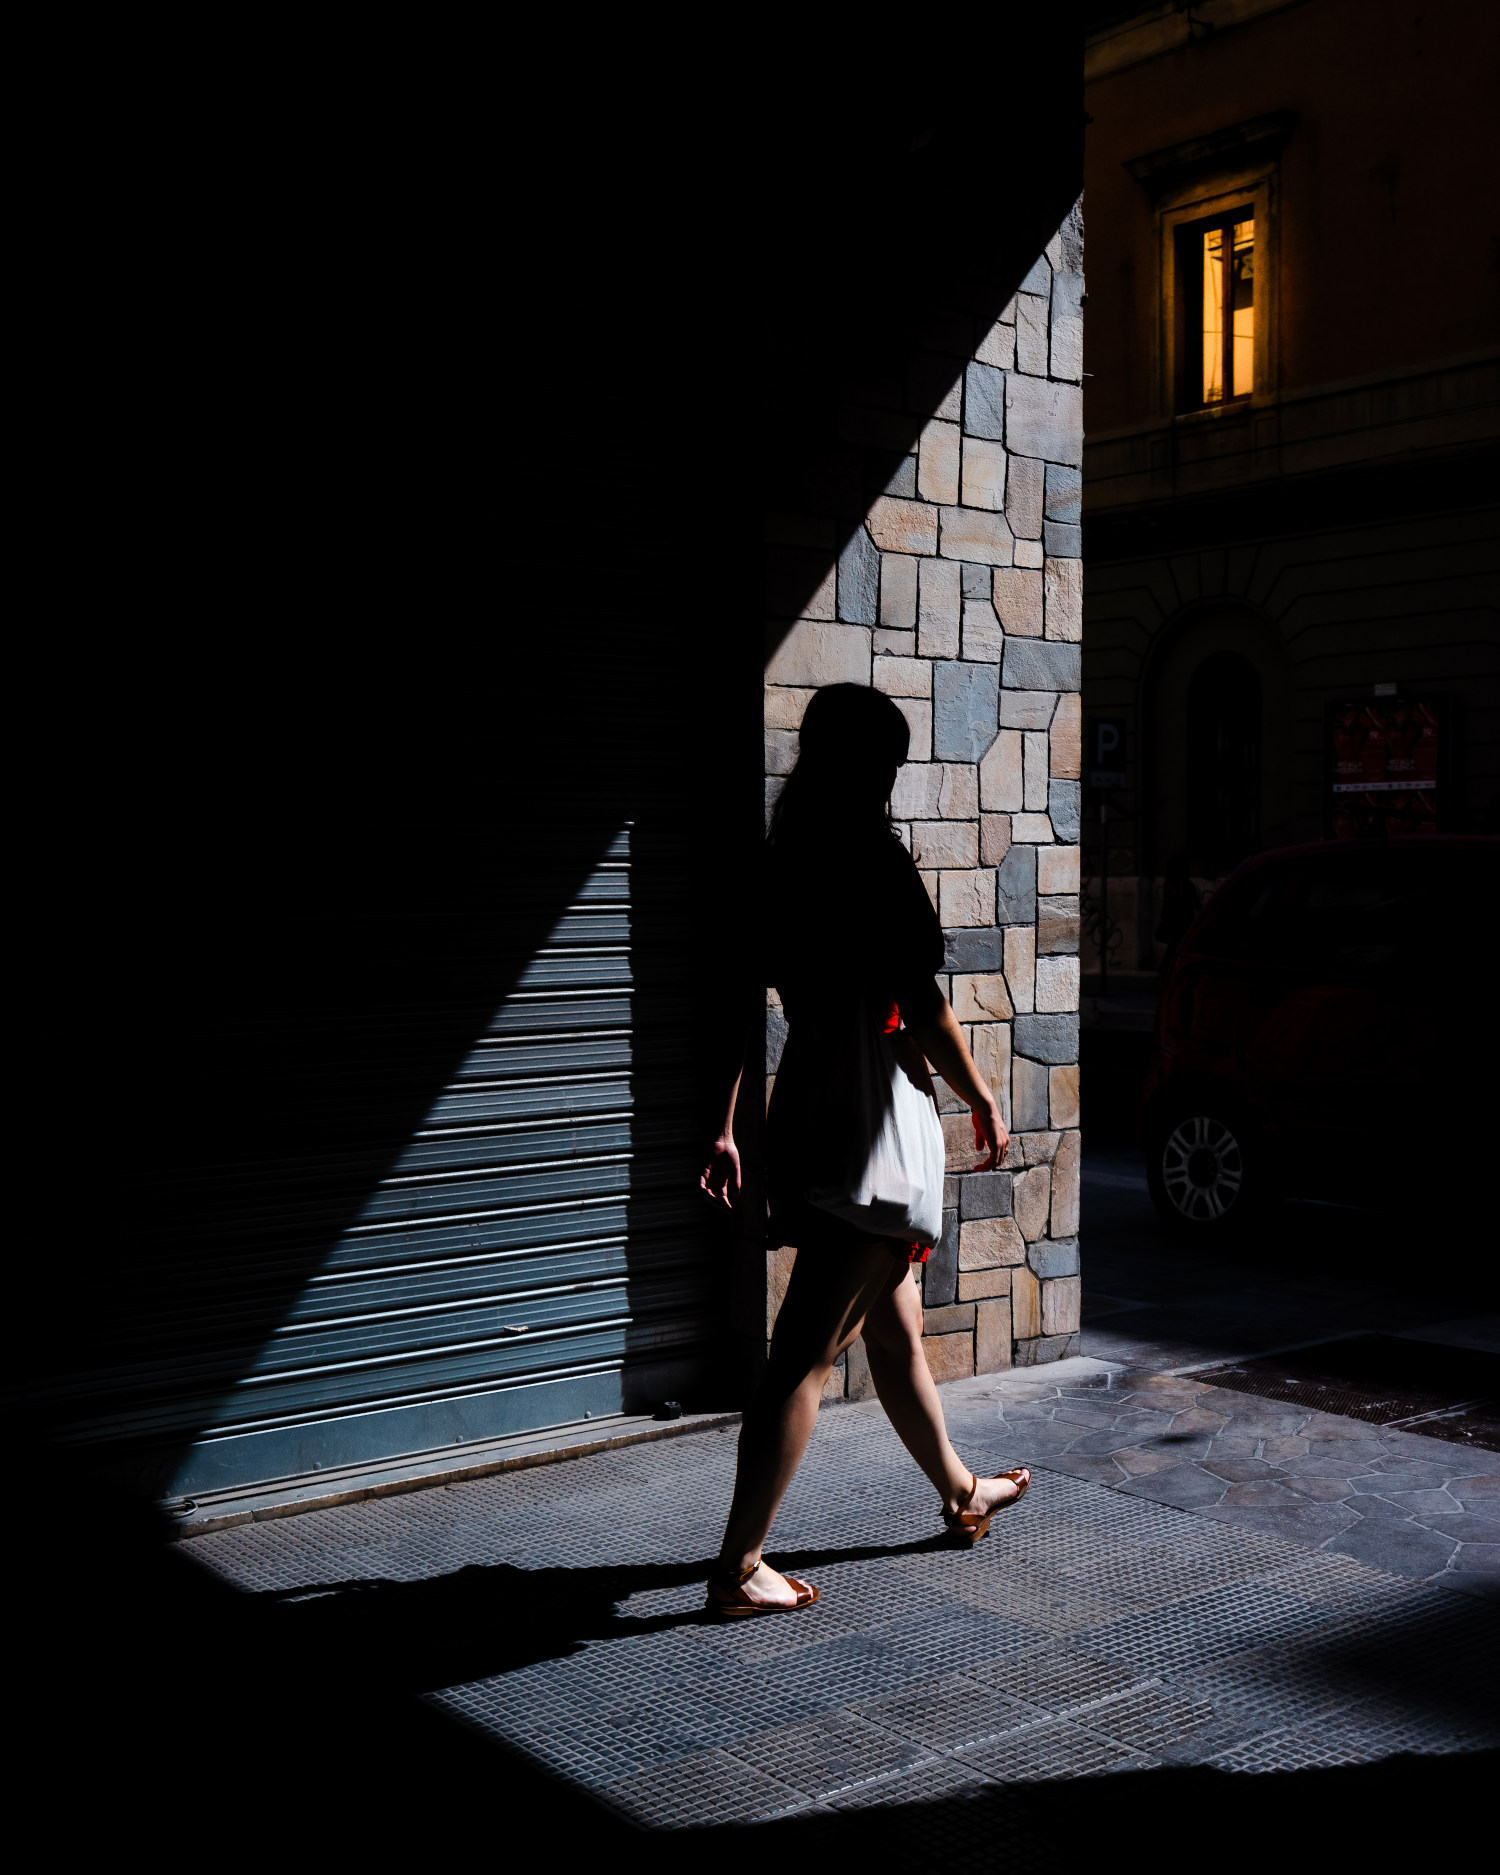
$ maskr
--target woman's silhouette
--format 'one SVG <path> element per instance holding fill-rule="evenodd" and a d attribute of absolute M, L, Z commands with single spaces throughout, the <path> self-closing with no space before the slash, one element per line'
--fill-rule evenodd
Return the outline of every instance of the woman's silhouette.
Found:
<path fill-rule="evenodd" d="M 878 1397 L 909 1452 L 940 1494 L 944 1519 L 960 1540 L 978 1541 L 996 1510 L 1018 1499 L 1030 1481 L 1025 1470 L 981 1481 L 962 1464 L 948 1440 L 941 1404 L 922 1350 L 923 1315 L 907 1242 L 868 1235 L 808 1201 L 808 1191 L 829 1184 L 859 1151 L 869 1121 L 858 1095 L 858 1060 L 869 1057 L 868 1037 L 904 1024 L 908 1072 L 931 1092 L 922 1054 L 970 1109 L 986 1171 L 1003 1160 L 1009 1141 L 995 1097 L 977 1071 L 957 1021 L 933 978 L 944 962 L 942 931 L 917 871 L 890 824 L 890 795 L 910 742 L 906 718 L 886 696 L 858 686 L 839 684 L 816 693 L 803 718 L 798 761 L 775 807 L 768 843 L 769 896 L 763 982 L 777 988 L 790 1026 L 768 1117 L 767 1150 L 772 1240 L 799 1253 L 773 1334 L 767 1371 L 742 1426 L 735 1491 L 718 1563 L 708 1585 L 709 1607 L 727 1616 L 772 1613 L 808 1606 L 818 1590 L 773 1571 L 759 1556 L 778 1507 L 811 1435 L 825 1383 L 837 1358 L 862 1332 Z M 739 1195 L 740 1167 L 733 1136 L 736 1077 L 699 1182 L 711 1198 L 728 1205 Z"/>

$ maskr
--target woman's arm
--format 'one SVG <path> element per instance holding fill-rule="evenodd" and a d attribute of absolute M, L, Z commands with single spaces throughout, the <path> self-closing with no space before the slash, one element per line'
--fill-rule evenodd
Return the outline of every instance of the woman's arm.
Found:
<path fill-rule="evenodd" d="M 733 1118 L 743 1071 L 742 1065 L 736 1072 L 728 1093 L 705 1164 L 700 1173 L 700 1187 L 710 1199 L 732 1209 L 740 1190 L 741 1174 L 739 1154 L 733 1138 Z"/>
<path fill-rule="evenodd" d="M 989 1158 L 978 1170 L 991 1170 L 999 1164 L 1008 1149 L 1009 1136 L 992 1091 L 977 1070 L 959 1024 L 947 1000 L 938 992 L 939 1009 L 929 1018 L 908 1024 L 924 1055 L 944 1081 L 972 1110 L 977 1150 L 988 1150 Z"/>

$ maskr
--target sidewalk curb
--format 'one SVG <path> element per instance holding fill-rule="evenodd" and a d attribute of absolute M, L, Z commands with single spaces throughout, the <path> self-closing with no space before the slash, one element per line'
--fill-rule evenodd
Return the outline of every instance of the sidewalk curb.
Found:
<path fill-rule="evenodd" d="M 580 1437 L 576 1426 L 486 1442 L 467 1449 L 467 1456 L 457 1457 L 452 1450 L 415 1454 L 395 1463 L 350 1467 L 309 1478 L 274 1480 L 256 1487 L 201 1494 L 190 1500 L 168 1500 L 160 1506 L 174 1526 L 173 1541 L 182 1541 L 238 1526 L 451 1484 L 739 1423 L 742 1414 L 735 1412 L 688 1415 L 677 1421 L 656 1421 L 645 1416 L 631 1416 L 605 1436 Z"/>

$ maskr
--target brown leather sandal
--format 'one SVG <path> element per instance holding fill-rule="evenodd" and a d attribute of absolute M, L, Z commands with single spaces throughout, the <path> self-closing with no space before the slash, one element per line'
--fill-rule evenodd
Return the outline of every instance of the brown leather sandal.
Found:
<path fill-rule="evenodd" d="M 983 1514 L 968 1511 L 963 1507 L 971 1502 L 978 1488 L 978 1475 L 973 1475 L 970 1488 L 953 1511 L 943 1510 L 943 1519 L 950 1532 L 971 1546 L 986 1536 L 992 1518 L 999 1512 L 1019 1502 L 1029 1487 L 1031 1471 L 1026 1467 L 1021 1467 L 996 1475 L 1011 1482 L 1017 1487 L 1013 1496 Z"/>
<path fill-rule="evenodd" d="M 797 1599 L 793 1604 L 771 1605 L 756 1603 L 745 1594 L 744 1584 L 761 1564 L 759 1558 L 747 1568 L 737 1571 L 716 1566 L 708 1581 L 705 1609 L 718 1619 L 727 1620 L 792 1612 L 811 1606 L 819 1600 L 818 1587 L 789 1576 L 785 1578 L 797 1592 Z"/>

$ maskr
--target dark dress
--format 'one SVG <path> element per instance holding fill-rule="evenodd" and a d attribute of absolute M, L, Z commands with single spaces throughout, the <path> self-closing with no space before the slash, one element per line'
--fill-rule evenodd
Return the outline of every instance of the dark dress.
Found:
<path fill-rule="evenodd" d="M 879 836 L 833 853 L 770 849 L 766 976 L 779 995 L 789 1027 L 769 1110 L 767 1134 L 768 1186 L 771 1228 L 776 1244 L 817 1251 L 850 1249 L 869 1240 L 867 1234 L 807 1202 L 807 1188 L 826 1183 L 851 1156 L 857 1103 L 851 1078 L 861 1057 L 860 1030 L 886 1030 L 892 1003 L 908 1025 L 934 1019 L 944 1002 L 933 977 L 943 967 L 944 945 L 941 927 L 912 859 L 892 835 Z"/>

